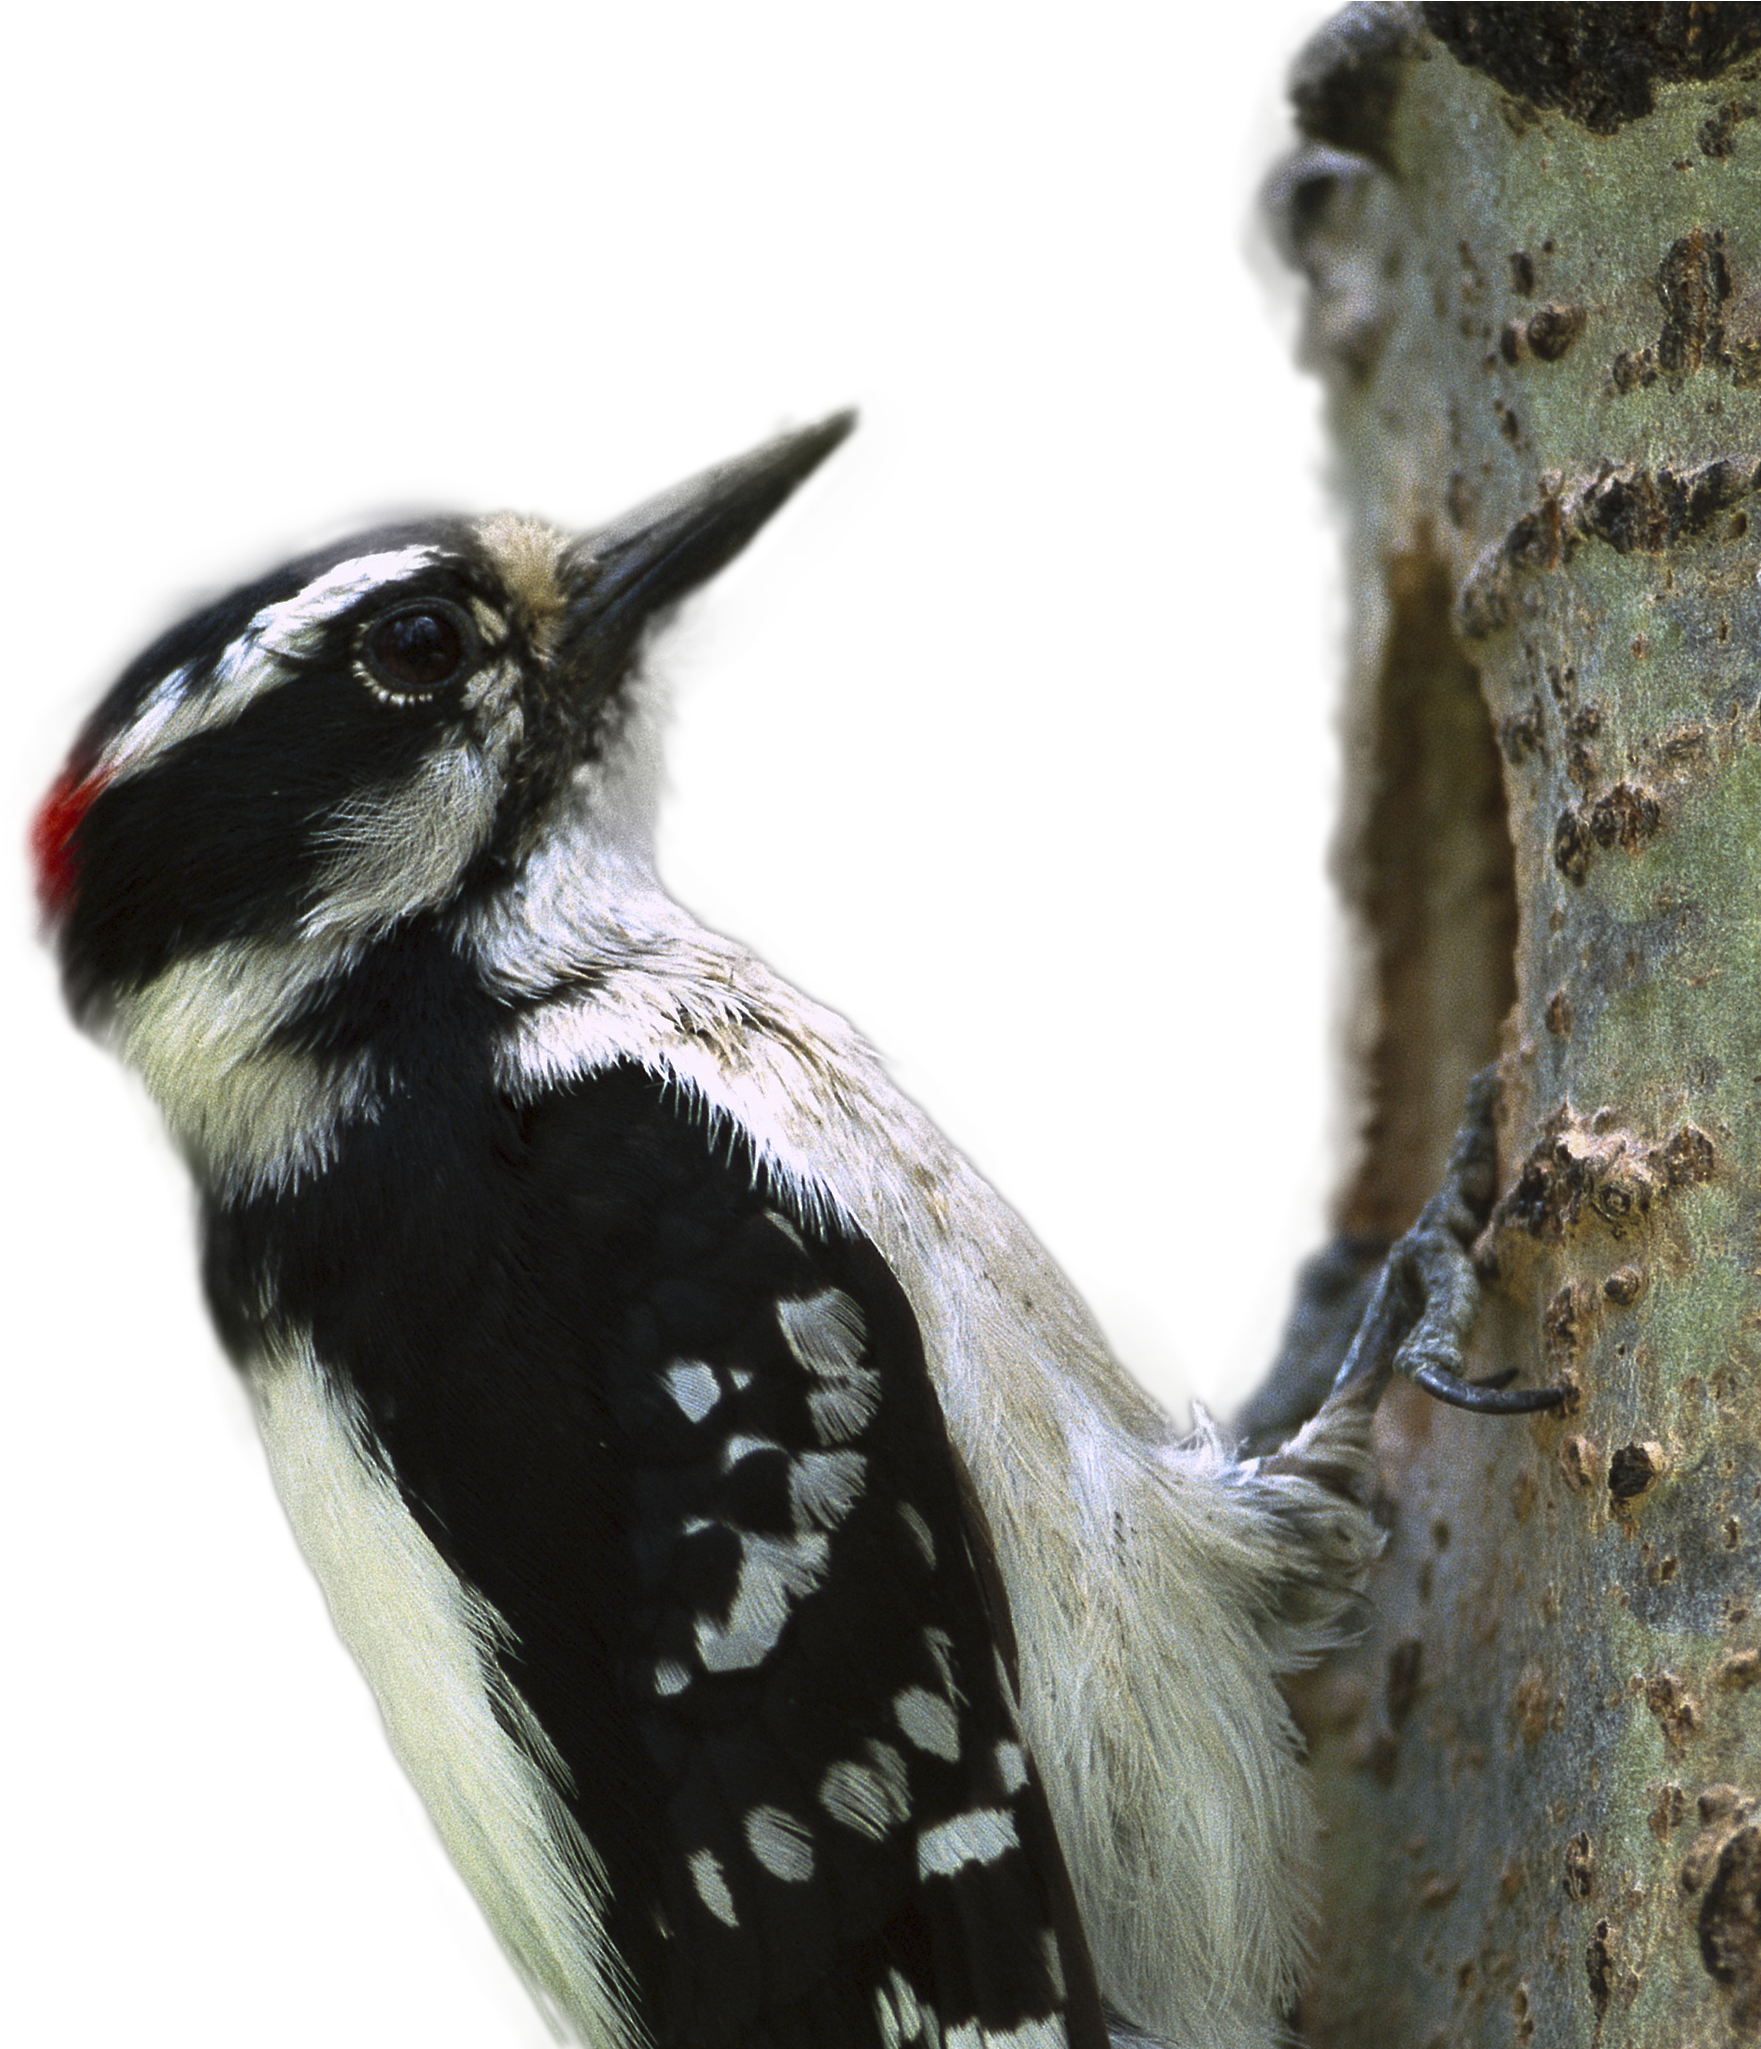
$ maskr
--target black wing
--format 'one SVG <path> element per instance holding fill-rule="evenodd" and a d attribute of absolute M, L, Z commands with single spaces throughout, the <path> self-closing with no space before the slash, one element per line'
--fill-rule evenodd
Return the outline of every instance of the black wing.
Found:
<path fill-rule="evenodd" d="M 492 1118 L 495 1201 L 472 1220 L 446 1214 L 451 1173 L 411 1171 L 396 1222 L 400 1241 L 317 1344 L 354 1379 L 406 1500 L 449 1563 L 496 1608 L 512 1635 L 503 1666 L 572 1774 L 567 1800 L 611 1881 L 607 1933 L 637 1985 L 639 2014 L 656 2049 L 891 2049 L 904 2042 L 1106 2049 L 1093 1972 L 1041 1787 L 1025 1754 L 956 1467 L 908 1301 L 878 1251 L 862 1237 L 811 1229 L 766 1187 L 747 1143 L 717 1132 L 651 1076 L 623 1067 Z"/>

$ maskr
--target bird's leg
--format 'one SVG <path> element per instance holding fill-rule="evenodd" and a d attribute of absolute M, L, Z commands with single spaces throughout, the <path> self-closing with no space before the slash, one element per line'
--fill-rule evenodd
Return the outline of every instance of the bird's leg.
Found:
<path fill-rule="evenodd" d="M 1475 1075 L 1441 1183 L 1412 1226 L 1392 1247 L 1333 1387 L 1335 1395 L 1351 1394 L 1373 1408 L 1391 1372 L 1399 1372 L 1442 1402 L 1483 1413 L 1519 1413 L 1558 1407 L 1570 1392 L 1563 1387 L 1510 1389 L 1508 1373 L 1483 1383 L 1462 1376 L 1463 1352 L 1479 1311 L 1481 1290 L 1470 1249 L 1487 1220 L 1496 1191 L 1495 1068 Z"/>

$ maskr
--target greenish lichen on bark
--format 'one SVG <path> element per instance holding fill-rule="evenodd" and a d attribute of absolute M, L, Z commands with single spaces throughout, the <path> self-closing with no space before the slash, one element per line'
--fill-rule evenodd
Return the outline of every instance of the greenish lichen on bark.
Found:
<path fill-rule="evenodd" d="M 1340 1219 L 1356 1231 L 1402 1227 L 1441 1166 L 1465 1073 L 1499 1052 L 1503 1197 L 1480 1249 L 1490 1286 L 1476 1364 L 1573 1386 L 1570 1411 L 1521 1423 L 1456 1416 L 1402 1391 L 1385 1403 L 1379 1440 L 1389 1533 L 1371 1634 L 1302 1696 L 1329 1832 L 1323 1946 L 1301 2020 L 1312 2044 L 1667 2044 L 1750 2041 L 1761 2026 L 1761 1093 L 1761 66 L 1761 9 L 1369 6 L 1348 10 L 1299 61 L 1295 98 L 1313 142 L 1280 182 L 1287 242 L 1311 280 L 1309 351 L 1327 376 L 1352 522 L 1355 606 L 1341 874 L 1360 929 L 1356 1074 L 1366 1116 Z"/>

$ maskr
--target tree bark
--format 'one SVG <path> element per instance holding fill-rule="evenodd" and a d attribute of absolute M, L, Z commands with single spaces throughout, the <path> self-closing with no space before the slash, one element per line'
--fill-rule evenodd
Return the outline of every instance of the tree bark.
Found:
<path fill-rule="evenodd" d="M 1323 1935 L 1301 2022 L 1312 2045 L 1724 2045 L 1761 2034 L 1761 684 L 1761 7 L 1377 6 L 1349 8 L 1303 54 L 1292 89 L 1310 143 L 1277 189 L 1289 249 L 1310 278 L 1309 349 L 1329 383 L 1355 590 L 1341 877 L 1359 931 L 1352 1052 L 1362 1140 L 1338 1204 L 1341 1230 L 1375 1238 L 1406 1226 L 1438 1176 L 1470 1071 L 1498 1058 L 1502 1197 L 1478 1253 L 1489 1291 L 1471 1369 L 1572 1386 L 1568 1409 L 1542 1418 L 1479 1419 L 1397 1388 L 1378 1421 L 1387 1541 L 1366 1636 L 1300 1695 L 1325 1816 Z"/>

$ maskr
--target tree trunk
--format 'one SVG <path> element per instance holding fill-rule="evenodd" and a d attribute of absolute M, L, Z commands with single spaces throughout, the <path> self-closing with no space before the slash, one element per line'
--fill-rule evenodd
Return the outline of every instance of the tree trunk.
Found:
<path fill-rule="evenodd" d="M 1355 589 L 1342 876 L 1360 933 L 1353 1047 L 1363 1139 L 1339 1205 L 1341 1229 L 1374 1237 L 1405 1226 L 1440 1172 L 1468 1073 L 1498 1058 L 1502 1197 L 1479 1251 L 1489 1291 L 1471 1368 L 1574 1389 L 1564 1413 L 1502 1420 L 1457 1414 L 1401 1387 L 1384 1404 L 1378 1440 L 1389 1537 L 1365 1637 L 1301 1695 L 1326 1821 L 1323 1940 L 1301 2022 L 1314 2047 L 1617 2043 L 1651 2049 L 1755 2040 L 1761 2018 L 1761 796 L 1761 7 L 1371 6 L 1338 16 L 1299 61 L 1293 94 L 1312 146 L 1286 171 L 1279 200 L 1292 253 L 1311 279 L 1310 348 L 1330 385 Z"/>

